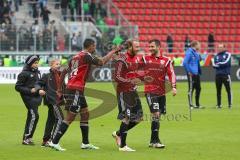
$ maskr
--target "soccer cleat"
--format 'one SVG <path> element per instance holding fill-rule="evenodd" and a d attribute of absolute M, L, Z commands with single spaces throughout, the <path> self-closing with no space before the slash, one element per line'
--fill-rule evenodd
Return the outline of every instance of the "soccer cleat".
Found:
<path fill-rule="evenodd" d="M 48 141 L 43 141 L 41 145 L 41 147 L 49 147 L 49 143 L 51 142 Z"/>
<path fill-rule="evenodd" d="M 194 105 L 190 105 L 189 107 L 191 110 L 195 108 L 195 106 Z"/>
<path fill-rule="evenodd" d="M 82 143 L 81 148 L 82 149 L 91 149 L 98 150 L 100 148 L 98 147 L 97 147 L 91 144 L 86 144 Z"/>
<path fill-rule="evenodd" d="M 112 134 L 112 136 L 115 140 L 117 145 L 120 146 L 121 142 L 121 140 L 120 136 L 118 136 L 116 131 L 115 130 Z"/>
<path fill-rule="evenodd" d="M 165 145 L 160 143 L 151 143 L 150 142 L 149 147 L 154 148 L 165 148 Z"/>
<path fill-rule="evenodd" d="M 216 109 L 221 109 L 223 107 L 220 105 L 216 105 Z"/>
<path fill-rule="evenodd" d="M 58 151 L 64 151 L 67 150 L 63 148 L 58 144 L 53 144 L 51 141 L 49 144 L 50 147 Z"/>
<path fill-rule="evenodd" d="M 229 105 L 228 108 L 231 109 L 232 109 L 232 105 Z"/>
<path fill-rule="evenodd" d="M 200 105 L 198 106 L 196 106 L 195 109 L 204 109 L 206 108 Z"/>
<path fill-rule="evenodd" d="M 31 140 L 33 139 L 30 138 L 23 140 L 22 144 L 25 145 L 35 145 L 35 143 Z"/>
<path fill-rule="evenodd" d="M 133 152 L 137 151 L 127 146 L 125 146 L 121 148 L 120 146 L 119 151 L 128 152 Z"/>

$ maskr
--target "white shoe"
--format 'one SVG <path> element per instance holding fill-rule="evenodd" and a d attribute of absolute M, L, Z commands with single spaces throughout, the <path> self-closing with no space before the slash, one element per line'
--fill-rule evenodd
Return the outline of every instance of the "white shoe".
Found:
<path fill-rule="evenodd" d="M 98 150 L 100 148 L 98 147 L 97 147 L 91 144 L 86 144 L 82 143 L 81 145 L 81 149 L 93 149 Z"/>
<path fill-rule="evenodd" d="M 64 151 L 67 150 L 63 148 L 58 144 L 53 144 L 52 141 L 49 143 L 49 146 L 58 151 Z"/>
<path fill-rule="evenodd" d="M 165 148 L 165 145 L 160 143 L 151 143 L 150 142 L 149 147 L 158 148 Z"/>
<path fill-rule="evenodd" d="M 129 152 L 133 152 L 137 150 L 135 150 L 130 148 L 131 147 L 125 146 L 121 148 L 119 148 L 119 151 Z"/>
<path fill-rule="evenodd" d="M 117 145 L 120 146 L 121 142 L 121 140 L 120 136 L 117 135 L 117 134 L 115 130 L 112 134 L 112 136 L 115 140 Z"/>

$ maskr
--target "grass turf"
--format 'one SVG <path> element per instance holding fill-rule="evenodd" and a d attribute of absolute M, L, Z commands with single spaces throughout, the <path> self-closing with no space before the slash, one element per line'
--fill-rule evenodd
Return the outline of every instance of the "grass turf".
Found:
<path fill-rule="evenodd" d="M 240 155 L 239 149 L 240 141 L 240 126 L 240 109 L 239 105 L 240 99 L 239 93 L 240 85 L 236 82 L 232 84 L 232 91 L 234 96 L 233 101 L 233 107 L 231 111 L 227 107 L 227 102 L 225 90 L 223 90 L 223 109 L 219 110 L 215 109 L 216 99 L 215 83 L 202 83 L 201 103 L 207 109 L 193 110 L 191 120 L 190 117 L 187 102 L 187 83 L 178 83 L 178 94 L 175 98 L 168 94 L 167 99 L 167 115 L 162 118 L 160 134 L 162 141 L 166 144 L 166 148 L 163 150 L 148 148 L 150 133 L 149 111 L 146 102 L 145 98 L 142 98 L 142 104 L 144 109 L 145 117 L 143 122 L 135 128 L 129 132 L 127 140 L 129 146 L 137 150 L 135 153 L 125 153 L 119 152 L 117 147 L 111 136 L 111 132 L 119 128 L 119 122 L 116 118 L 117 112 L 117 108 L 110 112 L 100 117 L 90 121 L 90 142 L 100 147 L 100 150 L 80 150 L 81 134 L 79 127 L 79 122 L 74 122 L 70 127 L 60 142 L 67 150 L 66 152 L 58 152 L 48 148 L 40 148 L 47 114 L 47 107 L 43 106 L 39 108 L 40 119 L 34 137 L 36 146 L 22 146 L 21 142 L 26 115 L 26 110 L 18 93 L 15 92 L 14 85 L 0 85 L 0 95 L 1 99 L 0 112 L 0 160 L 6 160 L 22 159 L 27 160 L 48 160 L 56 159 L 61 160 L 65 159 L 78 160 L 118 160 L 122 159 L 127 160 L 144 160 L 149 159 L 154 160 L 161 159 L 168 160 L 182 159 L 186 160 L 203 159 L 207 160 L 209 159 L 234 160 L 239 159 Z M 113 86 L 109 83 L 90 83 L 86 86 L 99 90 L 114 93 Z M 92 98 L 86 98 L 91 109 L 98 105 L 102 101 Z"/>

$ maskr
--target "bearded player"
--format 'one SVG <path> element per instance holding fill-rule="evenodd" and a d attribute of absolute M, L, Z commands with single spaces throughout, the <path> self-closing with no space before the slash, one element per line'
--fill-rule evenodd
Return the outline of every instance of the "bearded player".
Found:
<path fill-rule="evenodd" d="M 175 96 L 177 92 L 176 87 L 176 78 L 172 64 L 171 60 L 167 57 L 163 56 L 160 50 L 161 45 L 159 40 L 155 39 L 149 41 L 149 47 L 150 55 L 144 56 L 143 59 L 145 65 L 144 69 L 146 73 L 147 71 L 148 76 L 152 76 L 154 80 L 148 83 L 145 83 L 145 87 L 144 90 L 147 101 L 148 104 L 150 109 L 151 115 L 151 137 L 149 147 L 158 148 L 163 148 L 166 146 L 165 145 L 161 143 L 159 136 L 160 122 L 160 118 L 161 114 L 165 114 L 166 112 L 166 97 L 165 95 L 167 91 L 167 85 L 166 76 L 168 76 L 168 78 L 171 84 L 171 87 L 173 96 Z"/>
<path fill-rule="evenodd" d="M 127 146 L 126 140 L 127 136 L 129 130 L 133 128 L 142 120 L 143 114 L 141 102 L 137 92 L 137 85 L 144 81 L 150 81 L 151 78 L 140 74 L 138 71 L 142 64 L 142 56 L 138 56 L 137 54 L 140 48 L 138 40 L 129 40 L 126 44 L 127 52 L 122 55 L 118 59 L 115 66 L 115 75 L 114 75 L 117 86 L 116 86 L 118 105 L 119 112 L 118 119 L 121 120 L 121 124 L 119 130 L 112 133 L 112 135 L 116 140 L 119 147 L 119 151 L 131 152 L 135 151 L 135 150 Z"/>

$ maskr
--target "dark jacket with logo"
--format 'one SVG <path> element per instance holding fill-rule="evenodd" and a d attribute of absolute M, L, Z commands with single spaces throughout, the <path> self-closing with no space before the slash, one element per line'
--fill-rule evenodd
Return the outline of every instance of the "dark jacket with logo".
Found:
<path fill-rule="evenodd" d="M 213 66 L 216 70 L 216 75 L 230 75 L 231 73 L 231 53 L 230 53 L 226 51 L 222 51 L 224 52 L 220 52 L 214 57 L 213 62 Z"/>
<path fill-rule="evenodd" d="M 60 71 L 54 71 L 50 69 L 50 72 L 46 74 L 43 74 L 42 78 L 37 82 L 37 84 L 36 88 L 42 88 L 46 93 L 46 95 L 44 97 L 44 104 L 47 105 L 51 105 L 58 104 L 58 98 L 56 92 L 60 81 L 60 77 L 61 73 Z"/>
<path fill-rule="evenodd" d="M 23 69 L 21 73 L 18 76 L 17 81 L 15 86 L 15 90 L 19 92 L 23 101 L 27 108 L 31 107 L 38 106 L 41 104 L 42 98 L 38 93 L 39 92 L 33 93 L 31 93 L 31 89 L 35 87 L 35 83 L 38 81 L 41 76 L 39 71 L 37 69 L 33 69 L 27 65 L 23 68 Z"/>

